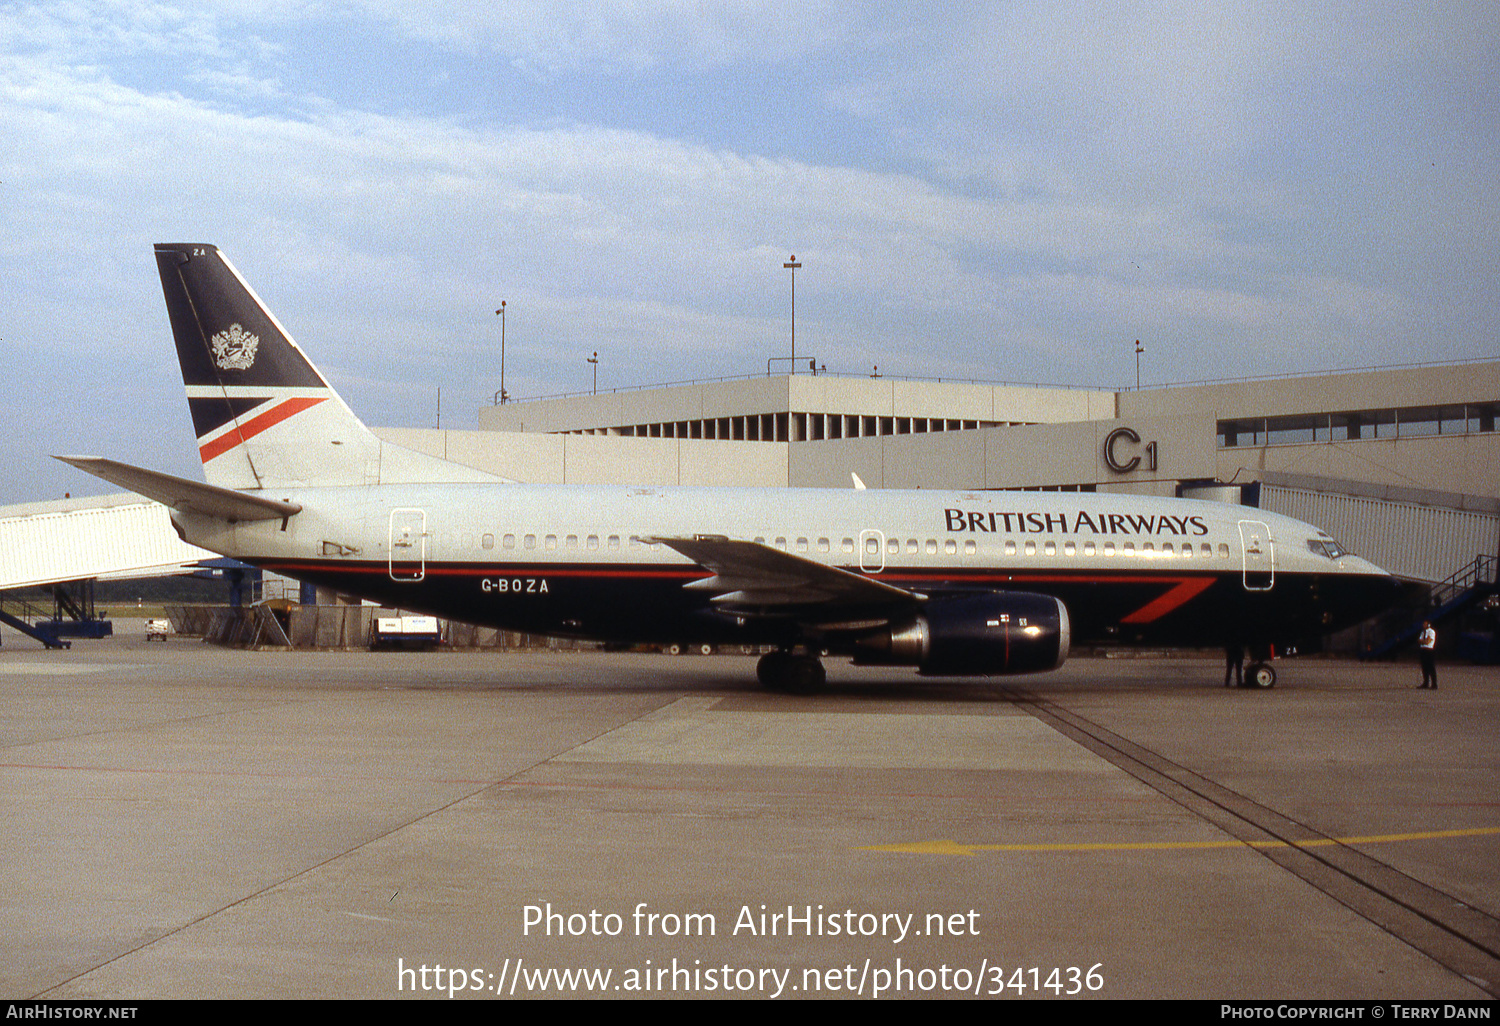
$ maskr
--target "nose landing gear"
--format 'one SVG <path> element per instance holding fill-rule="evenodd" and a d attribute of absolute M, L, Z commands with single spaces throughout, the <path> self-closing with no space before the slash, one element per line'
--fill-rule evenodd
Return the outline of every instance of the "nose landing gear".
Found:
<path fill-rule="evenodd" d="M 1247 668 L 1244 680 L 1244 686 L 1248 688 L 1268 689 L 1274 687 L 1277 679 L 1276 671 L 1270 663 L 1262 662 L 1255 662 Z"/>

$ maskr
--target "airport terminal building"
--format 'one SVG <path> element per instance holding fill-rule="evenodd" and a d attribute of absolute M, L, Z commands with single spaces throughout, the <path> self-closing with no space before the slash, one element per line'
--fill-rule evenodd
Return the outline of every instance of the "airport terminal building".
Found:
<path fill-rule="evenodd" d="M 1246 503 L 1318 524 L 1350 548 L 1403 576 L 1436 583 L 1500 551 L 1500 361 L 1402 367 L 1113 391 L 1004 384 L 806 374 L 728 379 L 513 402 L 481 409 L 476 430 L 382 429 L 385 439 L 515 479 L 533 482 L 843 488 L 1042 489 L 1179 495 Z"/>

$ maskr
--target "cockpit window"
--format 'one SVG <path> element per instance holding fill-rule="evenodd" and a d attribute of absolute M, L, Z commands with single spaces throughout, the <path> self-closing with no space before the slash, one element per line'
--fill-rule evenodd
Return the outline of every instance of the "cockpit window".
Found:
<path fill-rule="evenodd" d="M 1322 555 L 1331 560 L 1337 560 L 1350 553 L 1331 538 L 1310 538 L 1307 543 L 1309 550 L 1316 554 Z"/>

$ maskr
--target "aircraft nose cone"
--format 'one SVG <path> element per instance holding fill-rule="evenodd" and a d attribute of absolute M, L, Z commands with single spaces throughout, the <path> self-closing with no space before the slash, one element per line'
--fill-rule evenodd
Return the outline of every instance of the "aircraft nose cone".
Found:
<path fill-rule="evenodd" d="M 1415 605 L 1426 599 L 1430 590 L 1430 585 L 1421 582 L 1391 578 L 1389 583 L 1392 596 L 1391 604 Z"/>
<path fill-rule="evenodd" d="M 1418 582 L 1400 579 L 1393 576 L 1387 576 L 1370 582 L 1362 589 L 1367 618 L 1398 608 L 1414 609 L 1425 602 L 1429 586 Z"/>

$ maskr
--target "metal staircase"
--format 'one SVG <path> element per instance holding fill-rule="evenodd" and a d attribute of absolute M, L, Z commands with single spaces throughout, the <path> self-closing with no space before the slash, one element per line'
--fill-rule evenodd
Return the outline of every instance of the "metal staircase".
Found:
<path fill-rule="evenodd" d="M 0 622 L 40 642 L 49 649 L 70 649 L 70 642 L 61 639 L 58 634 L 51 626 L 55 621 L 46 619 L 48 612 L 22 599 L 0 597 Z"/>
<path fill-rule="evenodd" d="M 71 646 L 65 638 L 103 638 L 112 634 L 112 623 L 98 615 L 95 608 L 93 579 L 70 582 L 57 582 L 47 586 L 54 598 L 50 618 L 45 610 L 22 598 L 0 596 L 0 621 L 53 649 L 65 649 Z"/>
<path fill-rule="evenodd" d="M 1438 624 L 1456 615 L 1500 589 L 1496 577 L 1500 570 L 1500 557 L 1493 555 L 1479 555 L 1444 581 L 1432 587 L 1427 606 L 1419 611 L 1406 610 L 1404 615 L 1415 615 L 1413 619 L 1381 643 L 1362 653 L 1361 658 L 1368 659 L 1388 658 L 1404 646 L 1415 643 L 1424 620 Z"/>

